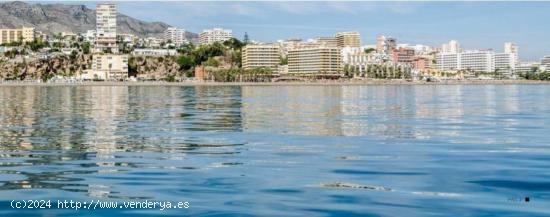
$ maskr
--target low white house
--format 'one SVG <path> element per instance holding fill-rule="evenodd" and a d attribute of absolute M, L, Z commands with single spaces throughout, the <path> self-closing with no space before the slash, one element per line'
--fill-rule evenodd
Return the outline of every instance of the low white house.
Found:
<path fill-rule="evenodd" d="M 132 53 L 133 55 L 138 56 L 173 56 L 177 55 L 177 50 L 173 49 L 156 49 L 147 48 L 143 49 L 135 49 Z"/>

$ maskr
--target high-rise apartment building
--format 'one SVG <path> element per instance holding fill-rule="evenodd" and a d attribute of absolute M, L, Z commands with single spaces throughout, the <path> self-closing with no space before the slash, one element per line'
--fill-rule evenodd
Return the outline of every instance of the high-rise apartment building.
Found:
<path fill-rule="evenodd" d="M 14 29 L 0 29 L 0 44 L 2 44 L 21 41 L 22 42 L 32 42 L 35 38 L 35 32 L 34 28 L 28 28 L 22 27 L 24 28 Z"/>
<path fill-rule="evenodd" d="M 228 29 L 216 28 L 212 28 L 214 29 L 206 29 L 201 32 L 199 36 L 199 40 L 200 44 L 211 44 L 217 42 L 223 42 L 232 38 L 233 37 L 232 32 L 232 30 Z"/>
<path fill-rule="evenodd" d="M 245 70 L 256 68 L 268 68 L 274 71 L 276 70 L 280 62 L 280 58 L 281 54 L 280 50 L 280 46 L 275 44 L 249 44 L 242 48 L 242 65 Z"/>
<path fill-rule="evenodd" d="M 180 28 L 172 27 L 168 27 L 164 32 L 164 41 L 173 43 L 178 46 L 179 46 L 188 42 L 185 36 L 185 30 Z"/>
<path fill-rule="evenodd" d="M 342 73 L 342 66 L 340 49 L 336 47 L 318 46 L 314 47 L 303 47 L 290 50 L 288 54 L 288 72 L 298 74 L 328 74 L 333 75 Z"/>
<path fill-rule="evenodd" d="M 504 45 L 504 52 L 507 53 L 513 53 L 518 54 L 518 47 L 515 43 L 511 42 L 506 42 Z"/>
<path fill-rule="evenodd" d="M 92 65 L 91 70 L 88 71 L 85 76 L 94 79 L 117 80 L 126 79 L 128 76 L 128 55 L 124 55 L 116 54 L 119 52 L 117 42 L 117 33 L 116 26 L 117 14 L 116 5 L 112 4 L 98 4 L 96 8 L 96 32 L 94 54 L 92 57 Z"/>
<path fill-rule="evenodd" d="M 459 53 L 461 52 L 461 48 L 459 42 L 455 40 L 451 40 L 450 42 L 442 45 L 441 50 L 442 53 Z"/>
<path fill-rule="evenodd" d="M 117 10 L 115 4 L 109 4 L 105 3 L 103 4 L 98 4 L 96 8 L 96 41 L 95 48 L 96 52 L 118 53 L 117 38 Z"/>
<path fill-rule="evenodd" d="M 360 47 L 361 45 L 359 32 L 353 31 L 349 32 L 338 32 L 335 37 L 337 40 L 337 46 L 340 47 L 347 47 L 345 46 L 352 47 Z"/>
<path fill-rule="evenodd" d="M 395 38 L 383 36 L 379 36 L 378 38 L 377 36 L 376 49 L 378 53 L 386 54 L 390 54 L 392 50 L 394 50 L 397 46 L 397 41 Z"/>

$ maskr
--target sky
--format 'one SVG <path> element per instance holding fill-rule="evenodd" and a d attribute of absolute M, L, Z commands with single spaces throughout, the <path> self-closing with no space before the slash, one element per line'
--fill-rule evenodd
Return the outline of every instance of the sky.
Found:
<path fill-rule="evenodd" d="M 277 1 L 273 2 L 229 1 L 216 2 L 202 1 L 157 1 L 151 2 L 143 1 L 137 2 L 117 1 L 119 12 L 146 21 L 161 21 L 197 33 L 207 28 L 219 27 L 232 29 L 235 37 L 242 39 L 246 31 L 251 40 L 269 42 L 289 38 L 300 38 L 304 39 L 333 35 L 339 31 L 359 31 L 364 45 L 375 44 L 376 35 L 384 35 L 396 37 L 399 43 L 420 44 L 438 46 L 450 40 L 458 40 L 464 49 L 493 49 L 497 52 L 502 51 L 504 42 L 516 42 L 519 47 L 520 59 L 525 60 L 538 60 L 544 55 L 550 55 L 550 2 L 383 2 L 331 1 L 315 2 Z M 91 8 L 95 8 L 96 1 L 82 2 Z"/>

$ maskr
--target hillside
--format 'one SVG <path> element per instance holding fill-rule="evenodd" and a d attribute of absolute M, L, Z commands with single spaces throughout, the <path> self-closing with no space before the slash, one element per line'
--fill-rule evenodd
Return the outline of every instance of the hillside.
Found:
<path fill-rule="evenodd" d="M 49 34 L 61 32 L 69 32 L 80 33 L 88 30 L 95 29 L 96 18 L 95 14 L 95 10 L 88 8 L 84 5 L 50 4 L 31 4 L 17 1 L 15 2 L 8 2 L 0 3 L 0 28 L 18 28 L 23 26 L 28 27 L 34 27 L 38 30 Z M 117 17 L 117 31 L 120 33 L 128 33 L 143 37 L 148 36 L 160 36 L 169 25 L 161 22 L 145 22 L 119 13 Z M 198 38 L 197 34 L 193 33 L 187 34 L 188 39 Z"/>

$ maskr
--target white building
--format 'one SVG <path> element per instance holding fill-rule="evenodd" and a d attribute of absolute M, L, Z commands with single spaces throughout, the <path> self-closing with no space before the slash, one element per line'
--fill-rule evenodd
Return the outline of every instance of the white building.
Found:
<path fill-rule="evenodd" d="M 417 55 L 425 55 L 430 53 L 434 51 L 434 48 L 430 46 L 426 45 L 418 44 L 414 45 L 406 44 L 397 44 L 396 49 L 400 49 L 402 48 L 409 49 L 413 49 Z"/>
<path fill-rule="evenodd" d="M 442 53 L 459 53 L 461 52 L 461 48 L 459 42 L 455 40 L 451 40 L 450 42 L 442 45 L 441 50 Z"/>
<path fill-rule="evenodd" d="M 540 63 L 538 62 L 521 62 L 516 66 L 515 71 L 515 73 L 520 74 L 528 73 L 536 71 L 540 66 Z"/>
<path fill-rule="evenodd" d="M 185 36 L 185 30 L 180 28 L 172 27 L 168 27 L 164 32 L 164 41 L 168 43 L 169 41 L 177 46 L 180 46 L 188 42 Z"/>
<path fill-rule="evenodd" d="M 498 53 L 494 54 L 494 60 L 495 70 L 497 70 L 502 73 L 508 74 L 512 74 L 514 71 L 516 67 L 517 63 L 517 58 L 515 54 L 513 53 Z"/>
<path fill-rule="evenodd" d="M 118 34 L 117 37 L 118 37 L 118 41 L 123 43 L 132 44 L 137 40 L 135 39 L 138 39 L 139 38 L 132 34 Z"/>
<path fill-rule="evenodd" d="M 117 39 L 117 33 L 116 29 L 117 27 L 116 23 L 117 13 L 116 4 L 98 4 L 96 8 L 96 44 L 95 48 L 96 52 L 105 52 L 118 53 L 118 49 L 116 41 Z"/>
<path fill-rule="evenodd" d="M 546 56 L 544 56 L 541 60 L 541 66 L 545 68 L 546 70 L 550 70 L 550 55 Z"/>
<path fill-rule="evenodd" d="M 507 42 L 504 46 L 504 53 L 496 53 L 491 50 L 472 50 L 462 51 L 457 41 L 452 41 L 442 46 L 442 51 L 436 55 L 436 62 L 438 70 L 468 70 L 478 72 L 494 72 L 495 70 L 508 75 L 512 75 L 518 64 L 518 48 L 515 43 Z"/>
<path fill-rule="evenodd" d="M 438 53 L 436 56 L 436 65 L 439 70 L 448 71 L 460 70 L 460 54 L 456 53 Z"/>
<path fill-rule="evenodd" d="M 134 51 L 132 53 L 133 55 L 138 56 L 173 56 L 177 55 L 177 50 L 173 49 L 159 49 L 145 48 L 143 49 L 134 49 Z"/>
<path fill-rule="evenodd" d="M 211 44 L 215 42 L 223 42 L 232 38 L 233 36 L 232 34 L 232 30 L 228 29 L 216 28 L 212 28 L 214 29 L 206 29 L 201 32 L 199 36 L 199 40 L 200 44 Z"/>
<path fill-rule="evenodd" d="M 490 72 L 494 71 L 494 52 L 490 51 L 473 50 L 459 53 L 440 53 L 436 55 L 436 64 L 438 69 L 443 71 L 466 70 L 478 72 Z"/>
<path fill-rule="evenodd" d="M 97 32 L 96 30 L 87 30 L 86 32 L 82 34 L 83 39 L 86 43 L 87 42 L 94 44 L 96 40 L 96 36 Z"/>
<path fill-rule="evenodd" d="M 471 51 L 467 51 L 460 53 L 459 69 L 477 72 L 493 72 L 495 68 L 494 65 L 494 52 L 489 50 L 475 50 Z"/>
<path fill-rule="evenodd" d="M 504 52 L 507 53 L 513 53 L 518 54 L 518 47 L 515 43 L 511 42 L 506 42 L 504 45 Z"/>
<path fill-rule="evenodd" d="M 143 47 L 152 48 L 160 48 L 161 45 L 163 40 L 155 37 L 148 37 L 146 38 L 140 38 L 138 44 Z"/>
<path fill-rule="evenodd" d="M 342 60 L 342 64 L 351 67 L 359 72 L 364 72 L 369 64 L 380 64 L 381 62 L 380 60 L 375 58 L 377 56 L 372 53 L 373 54 L 367 54 L 364 50 L 371 47 L 364 46 L 359 48 L 351 47 L 345 47 L 341 49 Z"/>

